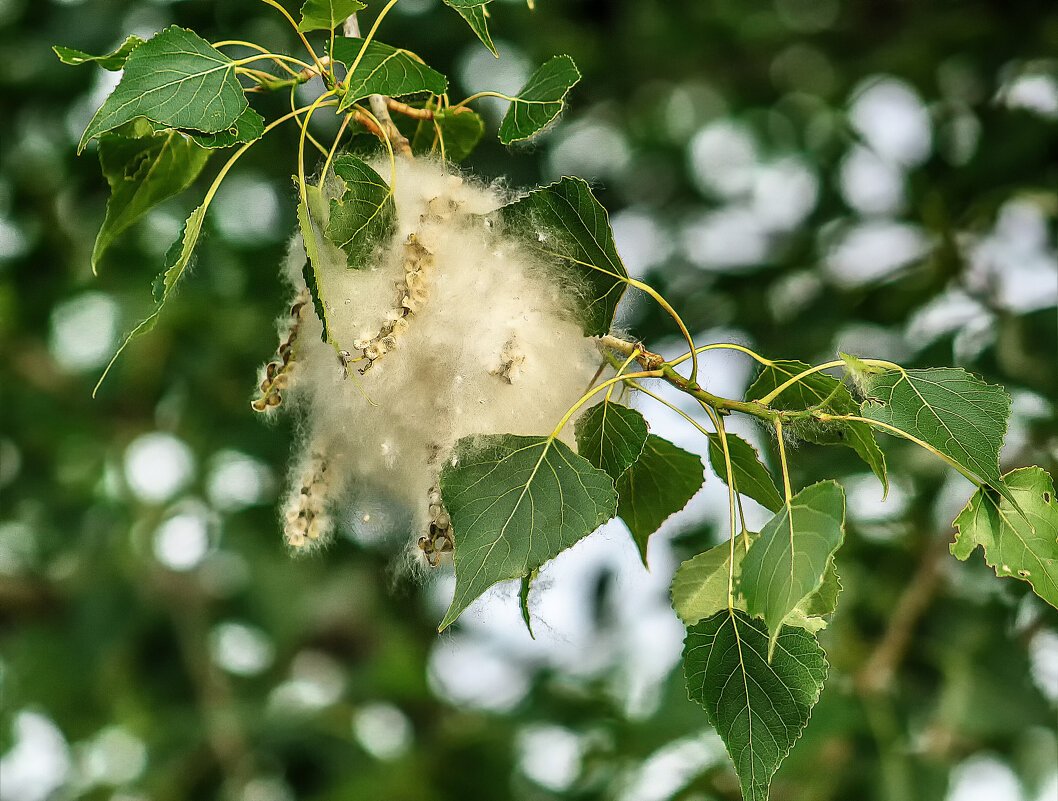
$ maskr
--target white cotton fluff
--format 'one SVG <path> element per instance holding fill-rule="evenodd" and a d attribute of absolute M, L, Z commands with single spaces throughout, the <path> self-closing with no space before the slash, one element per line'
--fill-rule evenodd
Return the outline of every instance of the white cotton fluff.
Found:
<path fill-rule="evenodd" d="M 396 232 L 391 242 L 379 246 L 372 269 L 349 269 L 341 252 L 324 243 L 318 278 L 334 345 L 321 341 L 322 326 L 310 302 L 300 308 L 301 317 L 284 392 L 301 417 L 305 441 L 293 467 L 291 492 L 284 512 L 287 540 L 294 548 L 312 544 L 328 534 L 334 509 L 355 489 L 359 497 L 383 494 L 407 505 L 414 515 L 413 543 L 447 528 L 448 518 L 436 494 L 440 469 L 458 439 L 475 434 L 547 435 L 587 388 L 599 366 L 600 354 L 593 340 L 585 337 L 575 311 L 575 291 L 521 241 L 504 235 L 493 213 L 508 200 L 499 190 L 472 182 L 436 161 L 398 161 L 395 177 Z M 410 284 L 404 280 L 408 259 L 424 263 L 413 310 L 388 339 L 388 351 L 371 363 L 362 357 L 366 343 L 377 343 L 380 329 L 393 323 Z M 286 266 L 287 279 L 303 298 L 305 253 L 300 236 L 294 236 Z M 344 370 L 336 349 L 348 351 L 353 360 Z M 375 167 L 388 182 L 392 179 L 389 162 Z M 572 445 L 573 424 L 565 428 L 561 438 Z"/>

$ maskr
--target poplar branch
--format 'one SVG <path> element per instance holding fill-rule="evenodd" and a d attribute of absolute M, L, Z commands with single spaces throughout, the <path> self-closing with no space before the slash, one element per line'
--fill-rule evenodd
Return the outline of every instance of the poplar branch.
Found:
<path fill-rule="evenodd" d="M 788 421 L 806 417 L 808 413 L 796 411 L 777 410 L 755 401 L 742 401 L 725 398 L 709 392 L 696 383 L 679 374 L 672 365 L 659 354 L 651 352 L 640 343 L 627 341 L 611 335 L 606 335 L 599 338 L 600 345 L 605 348 L 610 348 L 628 356 L 635 354 L 637 362 L 646 370 L 656 370 L 661 372 L 661 378 L 677 389 L 687 394 L 723 414 L 735 411 L 744 413 L 773 423 L 777 421 Z"/>
<path fill-rule="evenodd" d="M 407 158 L 413 158 L 412 148 L 407 138 L 402 134 L 393 121 L 389 111 L 390 103 L 396 102 L 382 95 L 370 95 L 369 102 L 371 113 L 384 130 L 375 132 L 378 126 L 373 125 L 368 129 L 375 133 L 381 133 L 387 137 L 395 150 Z M 343 24 L 343 34 L 348 37 L 357 38 L 361 36 L 357 17 L 355 13 L 347 18 Z M 360 117 L 367 117 L 361 114 L 356 120 L 361 121 Z"/>

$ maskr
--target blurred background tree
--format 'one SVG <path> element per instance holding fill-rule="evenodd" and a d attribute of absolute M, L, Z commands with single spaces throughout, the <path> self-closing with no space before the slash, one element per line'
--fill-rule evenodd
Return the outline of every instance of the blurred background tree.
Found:
<path fill-rule="evenodd" d="M 212 208 L 196 269 L 154 333 L 132 346 L 95 401 L 89 391 L 122 334 L 150 305 L 148 285 L 193 201 L 167 202 L 124 238 L 93 280 L 88 259 L 107 195 L 93 156 L 74 158 L 75 145 L 92 112 L 116 81 L 115 74 L 61 66 L 49 48 L 56 42 L 101 53 L 131 32 L 146 36 L 173 22 L 212 38 L 249 38 L 290 53 L 297 43 L 272 10 L 249 0 L 0 0 L 0 90 L 3 94 L 0 188 L 0 333 L 5 359 L 0 430 L 0 797 L 3 801 L 233 799 L 245 800 L 737 799 L 737 786 L 719 740 L 686 695 L 677 665 L 683 630 L 668 606 L 667 584 L 677 562 L 723 536 L 725 494 L 716 478 L 652 541 L 648 574 L 620 523 L 611 524 L 546 567 L 532 603 L 538 640 L 524 634 L 513 587 L 494 590 L 442 638 L 434 630 L 453 586 L 449 575 L 414 581 L 398 568 L 409 536 L 397 511 L 370 497 L 350 501 L 339 540 L 323 553 L 292 561 L 281 543 L 274 509 L 293 436 L 289 421 L 269 429 L 247 407 L 257 368 L 275 350 L 274 320 L 285 300 L 275 272 L 295 218 L 287 161 L 296 128 L 268 137 L 241 163 Z M 654 283 L 708 341 L 734 338 L 773 356 L 823 361 L 839 349 L 916 365 L 959 364 L 1007 386 L 1015 400 L 1003 468 L 1034 462 L 1058 468 L 1058 256 L 1058 7 L 1042 0 L 880 0 L 866 4 L 835 0 L 541 0 L 535 13 L 514 0 L 494 2 L 492 27 L 503 58 L 496 62 L 438 0 L 400 0 L 380 36 L 417 51 L 467 92 L 517 89 L 534 63 L 569 52 L 585 74 L 563 122 L 528 149 L 482 145 L 469 167 L 518 188 L 573 173 L 592 180 L 608 209 L 629 271 Z M 944 553 L 968 484 L 898 441 L 885 442 L 896 480 L 887 502 L 853 454 L 793 455 L 799 484 L 839 473 L 849 492 L 850 537 L 838 560 L 845 592 L 834 624 L 821 636 L 833 669 L 811 724 L 776 778 L 774 799 L 1041 801 L 1058 797 L 1058 615 L 1016 582 L 996 582 L 982 562 L 957 563 Z M 666 319 L 648 304 L 628 303 L 621 323 L 656 347 L 678 347 Z M 710 355 L 706 387 L 736 396 L 752 377 L 743 360 Z M 704 446 L 650 408 L 653 430 L 701 453 Z M 486 107 L 494 130 L 503 105 Z M 769 449 L 761 431 L 740 432 Z"/>

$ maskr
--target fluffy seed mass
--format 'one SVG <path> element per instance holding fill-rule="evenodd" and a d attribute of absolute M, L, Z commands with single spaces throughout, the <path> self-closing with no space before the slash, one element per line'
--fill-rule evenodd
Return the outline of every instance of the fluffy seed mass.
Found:
<path fill-rule="evenodd" d="M 282 367 L 279 390 L 299 416 L 304 438 L 292 465 L 290 493 L 282 514 L 288 544 L 300 549 L 327 536 L 335 518 L 353 498 L 384 497 L 406 506 L 415 517 L 412 540 L 431 565 L 451 552 L 454 535 L 437 490 L 440 469 L 458 439 L 477 434 L 547 435 L 587 388 L 599 365 L 599 352 L 578 321 L 575 289 L 519 239 L 505 234 L 496 211 L 509 200 L 499 189 L 475 183 L 434 160 L 399 161 L 392 176 L 389 163 L 375 167 L 392 185 L 396 211 L 396 229 L 390 241 L 379 243 L 369 268 L 351 270 L 342 252 L 324 242 L 316 272 L 319 296 L 325 307 L 331 342 L 321 341 L 323 329 L 302 274 L 307 259 L 300 234 L 292 240 L 284 272 L 293 289 L 294 325 L 286 314 L 280 324 L 284 348 L 262 378 L 262 397 Z M 268 412 L 280 405 L 277 398 L 254 407 Z M 572 445 L 572 426 L 561 434 Z"/>

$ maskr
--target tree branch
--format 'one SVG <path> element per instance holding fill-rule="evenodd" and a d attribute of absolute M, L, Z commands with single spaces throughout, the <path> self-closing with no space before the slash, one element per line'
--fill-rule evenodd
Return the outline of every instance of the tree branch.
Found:
<path fill-rule="evenodd" d="M 413 158 L 412 150 L 408 139 L 402 134 L 393 121 L 389 109 L 390 100 L 382 95 L 370 95 L 369 104 L 372 114 L 382 127 L 384 134 L 389 140 L 395 150 L 407 158 Z M 348 37 L 360 38 L 361 34 L 356 13 L 347 18 L 343 24 L 343 34 Z"/>
<path fill-rule="evenodd" d="M 885 632 L 855 677 L 856 687 L 861 694 L 867 696 L 883 692 L 889 688 L 911 644 L 917 625 L 929 607 L 943 580 L 941 565 L 950 543 L 950 539 L 939 538 L 927 546 L 921 557 L 917 570 L 911 580 L 905 587 L 888 622 Z"/>

